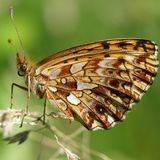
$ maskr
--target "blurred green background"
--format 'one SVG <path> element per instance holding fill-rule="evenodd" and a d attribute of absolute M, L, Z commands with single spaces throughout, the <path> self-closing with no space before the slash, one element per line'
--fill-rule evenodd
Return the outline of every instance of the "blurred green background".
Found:
<path fill-rule="evenodd" d="M 7 43 L 7 38 L 12 38 L 14 44 L 18 49 L 21 49 L 15 30 L 11 22 L 8 12 L 10 6 L 13 5 L 15 9 L 14 15 L 23 43 L 26 56 L 35 63 L 48 56 L 61 50 L 77 45 L 110 38 L 123 38 L 132 37 L 143 38 L 153 40 L 160 46 L 160 0 L 154 0 L 89 0 L 43 0 L 35 1 L 29 0 L 25 1 L 19 0 L 0 0 L 0 107 L 4 109 L 10 105 L 10 87 L 13 82 L 20 84 L 24 84 L 23 79 L 17 76 L 16 71 L 16 66 L 15 57 L 17 50 Z M 132 112 L 128 113 L 124 122 L 119 124 L 114 128 L 108 131 L 102 130 L 88 133 L 90 134 L 90 147 L 93 149 L 108 155 L 108 156 L 114 160 L 160 160 L 160 78 L 159 73 L 152 86 L 139 103 L 134 106 Z M 30 140 L 19 146 L 15 145 L 16 144 L 8 145 L 2 139 L 2 133 L 0 133 L 0 159 L 3 160 L 21 159 L 26 160 L 35 160 L 38 153 L 36 146 L 40 144 L 35 143 Z M 24 106 L 26 101 L 26 94 L 16 89 L 14 102 L 16 106 Z M 34 95 L 33 100 L 37 106 L 43 106 L 43 101 L 37 101 Z M 58 122 L 60 127 L 70 127 L 63 121 Z M 80 125 L 76 123 L 74 125 L 79 127 Z"/>

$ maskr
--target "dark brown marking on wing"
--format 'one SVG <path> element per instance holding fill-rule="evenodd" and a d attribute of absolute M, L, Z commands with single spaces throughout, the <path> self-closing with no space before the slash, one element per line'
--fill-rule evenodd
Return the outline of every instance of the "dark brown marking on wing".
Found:
<path fill-rule="evenodd" d="M 66 61 L 65 59 L 64 63 L 68 63 L 67 59 Z"/>
<path fill-rule="evenodd" d="M 119 81 L 115 79 L 114 79 L 110 81 L 110 85 L 115 88 L 118 88 L 119 86 Z"/>
<path fill-rule="evenodd" d="M 94 50 L 94 48 L 89 48 L 88 51 L 89 52 Z"/>
<path fill-rule="evenodd" d="M 70 71 L 71 65 L 69 65 L 61 67 L 61 73 L 60 71 L 59 77 L 64 76 L 70 75 L 71 74 Z"/>
<path fill-rule="evenodd" d="M 137 41 L 135 46 L 134 49 L 137 50 L 138 50 L 139 46 L 141 49 L 142 47 L 144 51 L 147 52 L 147 49 L 152 49 L 150 48 L 149 48 L 145 45 L 149 43 L 148 42 L 147 40 L 140 40 L 138 41 Z"/>
<path fill-rule="evenodd" d="M 127 46 L 132 45 L 130 43 L 124 42 L 123 41 L 117 44 L 120 48 L 125 49 L 127 49 L 126 45 Z"/>
<path fill-rule="evenodd" d="M 109 49 L 110 48 L 110 44 L 107 43 L 107 42 L 103 42 L 101 43 L 104 49 Z"/>
<path fill-rule="evenodd" d="M 125 60 L 124 59 L 120 59 L 115 63 L 113 63 L 113 67 L 115 68 L 119 68 L 120 65 L 124 64 Z"/>
<path fill-rule="evenodd" d="M 105 110 L 103 105 L 97 103 L 95 106 L 96 111 L 100 114 L 104 114 Z"/>

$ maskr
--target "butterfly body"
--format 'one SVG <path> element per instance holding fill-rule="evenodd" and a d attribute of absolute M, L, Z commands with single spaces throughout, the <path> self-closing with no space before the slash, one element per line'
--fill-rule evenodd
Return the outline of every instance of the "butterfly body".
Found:
<path fill-rule="evenodd" d="M 25 76 L 27 86 L 29 91 L 33 92 L 40 98 L 45 98 L 60 109 L 65 114 L 69 117 L 74 118 L 83 124 L 87 128 L 93 130 L 103 128 L 107 129 L 114 125 L 116 121 L 120 121 L 124 119 L 126 111 L 130 110 L 133 104 L 139 101 L 152 83 L 158 68 L 157 51 L 157 47 L 154 42 L 142 39 L 111 39 L 78 46 L 55 54 L 41 61 L 35 65 L 33 65 L 25 60 L 25 58 L 20 58 L 17 54 L 17 66 L 18 70 L 24 70 L 22 66 L 25 64 L 26 67 L 23 75 Z"/>

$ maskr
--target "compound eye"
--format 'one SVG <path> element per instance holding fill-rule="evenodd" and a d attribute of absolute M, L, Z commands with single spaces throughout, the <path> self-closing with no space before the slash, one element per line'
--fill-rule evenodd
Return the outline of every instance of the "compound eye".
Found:
<path fill-rule="evenodd" d="M 25 71 L 26 71 L 27 65 L 25 64 L 22 65 L 22 70 Z"/>
<path fill-rule="evenodd" d="M 28 65 L 24 64 L 19 68 L 18 73 L 19 76 L 24 76 L 26 72 L 27 66 Z"/>

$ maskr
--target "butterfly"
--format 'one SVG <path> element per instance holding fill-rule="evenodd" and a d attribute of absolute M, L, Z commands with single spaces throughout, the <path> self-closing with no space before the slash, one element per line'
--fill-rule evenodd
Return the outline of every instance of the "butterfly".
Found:
<path fill-rule="evenodd" d="M 137 103 L 145 93 L 151 85 L 157 73 L 159 63 L 157 59 L 158 47 L 153 41 L 142 39 L 133 38 L 131 39 L 110 39 L 78 46 L 59 52 L 50 56 L 35 64 L 33 64 L 25 59 L 26 58 L 18 53 L 16 58 L 18 73 L 20 76 L 24 76 L 28 92 L 32 92 L 41 99 L 44 98 L 59 109 L 63 113 L 68 117 L 78 121 L 89 130 L 106 129 L 111 128 L 117 122 L 123 120 L 127 111 L 131 110 L 133 104 Z"/>

